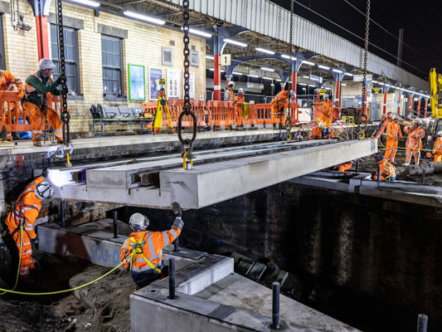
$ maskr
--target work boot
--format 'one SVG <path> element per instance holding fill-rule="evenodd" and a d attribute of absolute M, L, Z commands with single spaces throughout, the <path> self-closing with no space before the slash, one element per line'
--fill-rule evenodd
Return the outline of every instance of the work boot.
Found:
<path fill-rule="evenodd" d="M 33 146 L 39 147 L 43 146 L 42 145 L 41 141 L 34 141 L 33 144 Z"/>

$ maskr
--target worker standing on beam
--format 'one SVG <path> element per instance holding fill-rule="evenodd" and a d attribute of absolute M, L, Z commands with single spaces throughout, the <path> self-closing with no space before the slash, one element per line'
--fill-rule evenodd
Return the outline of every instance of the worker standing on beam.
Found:
<path fill-rule="evenodd" d="M 442 131 L 439 131 L 437 134 L 437 138 L 435 142 L 434 143 L 432 152 L 434 156 L 434 162 L 437 163 L 442 162 Z"/>
<path fill-rule="evenodd" d="M 373 174 L 372 179 L 377 181 L 378 180 L 379 172 L 381 177 L 380 179 L 381 181 L 385 181 L 394 182 L 396 179 L 396 169 L 394 165 L 392 164 L 387 160 L 386 160 L 382 154 L 377 154 L 375 157 L 379 169 L 377 172 Z"/>
<path fill-rule="evenodd" d="M 0 70 L 1 75 L 0 76 L 0 91 L 12 91 L 16 90 L 18 92 L 18 96 L 21 100 L 22 99 L 24 95 L 24 89 L 23 84 L 20 79 L 17 78 L 8 71 L 4 70 Z M 16 116 L 18 110 L 13 109 L 10 115 L 14 118 L 18 117 Z M 12 136 L 10 132 L 7 132 L 6 137 L 7 141 L 12 141 Z M 18 119 L 15 120 L 18 121 Z M 13 122 L 12 120 L 11 123 Z"/>
<path fill-rule="evenodd" d="M 397 115 L 393 115 L 393 121 L 388 124 L 386 133 L 387 135 L 387 139 L 385 153 L 385 158 L 389 161 L 393 163 L 394 163 L 398 145 L 399 137 L 403 139 L 403 137 L 400 126 L 398 123 L 398 117 Z"/>
<path fill-rule="evenodd" d="M 289 98 L 294 97 L 295 97 L 295 94 L 293 90 L 290 90 L 290 85 L 286 84 L 283 91 L 281 91 L 272 99 L 271 103 L 271 107 L 272 119 L 273 117 L 277 119 L 281 126 L 284 122 L 285 124 L 284 111 L 284 104 L 288 102 Z"/>
<path fill-rule="evenodd" d="M 230 83 L 229 81 L 228 87 L 225 91 L 224 97 L 224 101 L 230 101 L 237 102 L 237 98 L 235 95 L 234 90 L 235 84 L 232 80 Z"/>
<path fill-rule="evenodd" d="M 60 75 L 54 83 L 51 77 L 55 66 L 51 60 L 46 58 L 44 58 L 39 61 L 39 71 L 29 76 L 26 81 L 25 86 L 25 96 L 22 102 L 23 107 L 30 118 L 32 127 L 32 140 L 35 146 L 41 146 L 41 139 L 45 125 L 47 122 L 53 127 L 55 136 L 58 143 L 63 143 L 62 123 L 60 121 L 59 115 L 51 108 L 47 106 L 46 99 L 46 94 L 49 93 L 56 95 L 67 94 L 68 91 L 62 91 L 60 90 L 63 77 Z"/>
<path fill-rule="evenodd" d="M 19 274 L 22 279 L 27 279 L 30 274 L 30 270 L 34 269 L 36 261 L 32 256 L 32 247 L 38 246 L 38 239 L 34 228 L 34 224 L 38 216 L 41 209 L 41 202 L 45 199 L 51 198 L 54 194 L 54 191 L 44 177 L 40 176 L 35 179 L 29 184 L 25 188 L 16 201 L 15 205 L 11 212 L 7 215 L 5 222 L 9 232 L 16 244 L 18 249 L 20 260 L 20 270 Z"/>
<path fill-rule="evenodd" d="M 145 286 L 158 279 L 163 275 L 167 275 L 167 271 L 168 267 L 163 264 L 162 257 L 162 249 L 173 242 L 181 233 L 184 223 L 181 218 L 183 214 L 178 203 L 173 203 L 173 211 L 175 216 L 175 220 L 170 229 L 165 231 L 151 231 L 147 230 L 150 224 L 148 218 L 144 215 L 140 213 L 135 213 L 130 217 L 129 224 L 133 231 L 127 240 L 122 244 L 120 258 L 122 263 L 122 267 L 126 269 L 130 266 L 131 272 L 131 276 L 137 285 L 138 289 Z"/>
<path fill-rule="evenodd" d="M 421 121 L 415 120 L 411 129 L 405 128 L 404 131 L 409 132 L 408 135 L 406 145 L 406 153 L 405 166 L 410 165 L 411 159 L 414 156 L 415 165 L 419 165 L 420 157 L 420 151 L 423 145 L 422 140 L 425 136 L 425 130 L 419 126 Z"/>

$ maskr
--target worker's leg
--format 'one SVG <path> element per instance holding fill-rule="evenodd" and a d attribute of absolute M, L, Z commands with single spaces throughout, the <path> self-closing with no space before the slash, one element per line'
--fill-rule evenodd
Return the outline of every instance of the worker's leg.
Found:
<path fill-rule="evenodd" d="M 52 126 L 54 130 L 54 134 L 56 138 L 57 142 L 59 142 L 59 143 L 63 141 L 62 126 L 58 113 L 51 108 L 49 106 L 47 109 L 47 115 L 48 121 L 50 126 Z"/>
<path fill-rule="evenodd" d="M 278 107 L 277 109 L 276 105 L 272 104 L 271 107 L 271 117 L 273 125 L 274 126 L 276 126 L 276 124 L 278 117 Z"/>
<path fill-rule="evenodd" d="M 419 165 L 420 161 L 420 150 L 416 151 L 413 153 L 414 157 L 415 165 Z"/>
<path fill-rule="evenodd" d="M 384 156 L 386 160 L 390 161 L 392 149 L 392 141 L 389 139 L 387 139 L 386 145 L 385 152 Z"/>
<path fill-rule="evenodd" d="M 32 128 L 32 140 L 33 142 L 37 142 L 41 141 L 42 136 L 43 132 L 44 124 L 45 119 L 43 114 L 38 106 L 32 103 L 28 102 L 27 102 L 22 105 L 30 119 Z"/>
<path fill-rule="evenodd" d="M 397 153 L 398 143 L 396 140 L 394 143 L 393 141 L 393 144 L 391 148 L 390 156 L 390 160 L 393 164 L 395 161 L 395 157 Z"/>
<path fill-rule="evenodd" d="M 411 161 L 412 152 L 411 150 L 407 148 L 406 150 L 406 154 L 405 165 L 409 165 Z"/>
<path fill-rule="evenodd" d="M 149 269 L 148 271 L 142 272 L 136 272 L 132 271 L 131 274 L 132 279 L 133 279 L 136 284 L 138 289 L 139 289 L 148 285 L 161 277 L 158 273 L 153 270 Z"/>
<path fill-rule="evenodd" d="M 20 270 L 19 272 L 20 278 L 24 279 L 29 278 L 30 270 L 34 268 L 34 261 L 32 257 L 32 248 L 31 244 L 30 239 L 26 231 L 22 231 L 18 230 L 13 236 L 18 249 L 19 254 L 20 266 Z"/>

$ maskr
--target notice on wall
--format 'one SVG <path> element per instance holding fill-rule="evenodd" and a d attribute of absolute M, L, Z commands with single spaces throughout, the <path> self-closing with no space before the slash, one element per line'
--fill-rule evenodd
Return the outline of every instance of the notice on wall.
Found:
<path fill-rule="evenodd" d="M 161 68 L 157 68 L 151 67 L 149 69 L 149 99 L 152 100 L 157 100 L 160 88 L 159 80 L 163 77 L 163 73 Z"/>
<path fill-rule="evenodd" d="M 128 76 L 129 96 L 129 100 L 136 101 L 145 101 L 145 67 L 142 65 L 128 64 Z"/>
<path fill-rule="evenodd" d="M 167 97 L 170 98 L 179 98 L 180 96 L 180 70 L 171 68 L 167 68 L 167 80 L 166 84 L 167 88 Z"/>
<path fill-rule="evenodd" d="M 190 72 L 189 75 L 189 95 L 190 99 L 195 99 L 195 74 L 194 72 Z M 183 74 L 183 97 L 184 95 L 184 72 Z"/>

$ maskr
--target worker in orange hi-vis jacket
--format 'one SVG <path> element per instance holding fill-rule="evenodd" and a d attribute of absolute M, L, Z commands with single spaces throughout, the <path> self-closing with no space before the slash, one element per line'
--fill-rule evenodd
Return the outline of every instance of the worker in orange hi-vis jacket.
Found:
<path fill-rule="evenodd" d="M 398 117 L 399 116 L 395 115 L 393 117 L 393 121 L 388 124 L 387 127 L 386 133 L 387 135 L 387 139 L 385 153 L 385 158 L 389 161 L 394 163 L 398 145 L 399 138 L 403 138 L 402 132 L 399 124 L 398 123 Z"/>
<path fill-rule="evenodd" d="M 435 142 L 434 143 L 432 152 L 434 156 L 434 162 L 437 163 L 442 162 L 442 131 L 439 131 L 437 135 L 438 136 Z"/>
<path fill-rule="evenodd" d="M 395 166 L 385 159 L 383 155 L 378 153 L 375 157 L 377 163 L 380 170 L 381 181 L 387 181 L 392 182 L 396 181 L 396 170 Z M 378 180 L 379 172 L 378 170 L 372 177 L 373 180 Z"/>
<path fill-rule="evenodd" d="M 173 203 L 173 211 L 175 215 L 175 220 L 170 229 L 163 231 L 150 231 L 146 229 L 149 227 L 149 221 L 147 217 L 140 213 L 136 213 L 131 216 L 129 222 L 130 226 L 133 231 L 121 247 L 120 259 L 122 263 L 122 267 L 126 269 L 130 267 L 131 271 L 131 275 L 138 288 L 146 286 L 152 282 L 167 274 L 167 268 L 164 264 L 162 258 L 162 249 L 173 242 L 181 233 L 184 223 L 181 218 L 182 214 L 181 209 L 178 203 Z"/>
<path fill-rule="evenodd" d="M 321 123 L 318 125 L 315 121 L 313 122 L 312 123 L 313 127 L 312 128 L 310 134 L 309 140 L 320 139 L 322 138 L 322 132 Z"/>
<path fill-rule="evenodd" d="M 353 164 L 350 160 L 349 162 L 344 163 L 340 165 L 339 164 L 338 171 L 344 173 L 349 173 L 348 171 L 352 168 Z"/>
<path fill-rule="evenodd" d="M 55 66 L 51 60 L 46 58 L 44 58 L 39 61 L 39 71 L 29 76 L 25 83 L 25 96 L 22 102 L 23 107 L 30 118 L 32 127 L 32 141 L 35 146 L 41 146 L 41 140 L 46 120 L 47 120 L 49 125 L 53 127 L 56 139 L 59 143 L 63 141 L 62 126 L 59 116 L 55 110 L 47 106 L 46 101 L 46 94 L 50 93 L 54 95 L 68 94 L 68 90 L 62 91 L 61 82 L 63 78 L 61 75 L 54 83 L 51 77 Z"/>
<path fill-rule="evenodd" d="M 419 126 L 420 122 L 416 119 L 411 129 L 406 128 L 404 129 L 408 134 L 406 145 L 406 153 L 405 166 L 411 165 L 410 164 L 412 156 L 414 157 L 415 165 L 419 165 L 420 157 L 420 151 L 423 145 L 422 140 L 425 136 L 425 130 Z"/>
<path fill-rule="evenodd" d="M 271 103 L 271 109 L 272 117 L 275 117 L 278 121 L 281 124 L 285 122 L 284 111 L 284 104 L 288 102 L 289 98 L 296 96 L 293 90 L 289 90 L 289 85 L 286 85 L 284 90 L 279 92 L 272 100 Z"/>
<path fill-rule="evenodd" d="M 5 222 L 9 232 L 16 244 L 19 252 L 20 268 L 19 276 L 23 279 L 28 279 L 30 272 L 35 266 L 35 261 L 32 257 L 32 245 L 38 245 L 38 239 L 34 228 L 34 224 L 39 214 L 41 207 L 41 202 L 53 196 L 54 191 L 44 177 L 40 176 L 35 179 L 29 184 L 25 188 L 16 201 L 15 205 L 11 212 L 7 215 Z"/>
<path fill-rule="evenodd" d="M 228 83 L 228 87 L 225 91 L 224 97 L 224 101 L 230 101 L 237 102 L 237 98 L 235 95 L 234 91 L 235 83 L 231 81 L 231 82 Z"/>
<path fill-rule="evenodd" d="M 17 78 L 8 71 L 4 70 L 0 70 L 1 75 L 0 76 L 0 91 L 17 91 L 18 93 L 18 99 L 22 99 L 24 95 L 24 88 L 23 84 L 20 79 Z M 13 109 L 15 110 L 12 110 L 11 115 L 14 119 L 16 116 L 18 110 Z M 10 132 L 7 132 L 7 139 L 8 141 L 12 141 L 12 136 Z M 15 120 L 18 121 L 18 119 Z"/>

